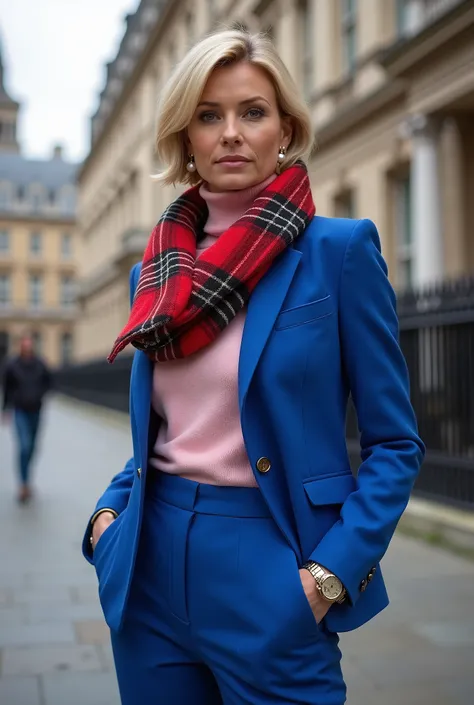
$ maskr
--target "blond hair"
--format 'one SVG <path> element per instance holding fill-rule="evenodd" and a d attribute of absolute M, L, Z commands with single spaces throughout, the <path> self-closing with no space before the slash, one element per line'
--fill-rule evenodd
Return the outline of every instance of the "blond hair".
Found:
<path fill-rule="evenodd" d="M 185 131 L 191 121 L 210 75 L 215 68 L 244 61 L 259 67 L 266 71 L 274 87 L 281 116 L 289 117 L 293 130 L 292 140 L 287 150 L 282 169 L 288 168 L 299 159 L 306 160 L 312 149 L 314 140 L 309 111 L 296 85 L 269 38 L 263 34 L 252 34 L 240 29 L 213 32 L 193 47 L 176 67 L 163 89 L 159 106 L 156 139 L 156 149 L 159 160 L 166 168 L 153 178 L 167 184 L 197 184 L 201 179 L 198 173 L 187 171 L 186 165 L 189 160 L 185 137 Z"/>

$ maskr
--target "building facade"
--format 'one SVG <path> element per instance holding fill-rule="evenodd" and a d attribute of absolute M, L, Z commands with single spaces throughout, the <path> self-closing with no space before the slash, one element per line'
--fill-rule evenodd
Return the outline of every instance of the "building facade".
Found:
<path fill-rule="evenodd" d="M 317 144 L 309 166 L 318 214 L 373 219 L 378 226 L 392 281 L 397 288 L 428 285 L 443 278 L 461 276 L 474 271 L 474 202 L 471 197 L 474 179 L 474 0 L 142 0 L 136 13 L 126 17 L 126 30 L 116 58 L 106 67 L 107 76 L 95 115 L 91 119 L 91 150 L 79 173 L 79 227 L 82 249 L 80 280 L 81 315 L 77 330 L 77 361 L 83 361 L 105 357 L 127 317 L 129 307 L 128 270 L 141 257 L 152 227 L 177 190 L 157 184 L 149 178 L 158 167 L 154 153 L 155 118 L 160 91 L 171 70 L 194 42 L 214 28 L 236 24 L 270 33 L 289 70 L 303 90 L 312 114 Z"/>
<path fill-rule="evenodd" d="M 2 58 L 0 52 L 0 364 L 7 354 L 15 353 L 20 336 L 28 334 L 33 337 L 38 351 L 50 365 L 55 366 L 72 361 L 74 338 L 73 327 L 77 312 L 76 289 L 78 246 L 75 228 L 76 196 L 75 175 L 78 167 L 65 161 L 60 147 L 56 147 L 50 160 L 29 160 L 22 156 L 17 138 L 17 123 L 19 104 L 11 99 L 5 88 Z"/>

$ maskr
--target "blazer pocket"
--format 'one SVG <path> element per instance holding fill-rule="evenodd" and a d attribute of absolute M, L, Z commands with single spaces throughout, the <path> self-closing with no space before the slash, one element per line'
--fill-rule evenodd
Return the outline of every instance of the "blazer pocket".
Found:
<path fill-rule="evenodd" d="M 357 489 L 357 479 L 350 473 L 338 474 L 340 475 L 327 476 L 320 478 L 310 480 L 304 483 L 304 488 L 307 496 L 312 505 L 317 506 L 335 504 L 343 504 L 349 495 Z"/>
<path fill-rule="evenodd" d="M 281 330 L 306 324 L 318 319 L 330 316 L 333 312 L 333 308 L 331 296 L 330 295 L 316 301 L 283 311 L 278 315 L 275 325 L 275 330 Z"/>

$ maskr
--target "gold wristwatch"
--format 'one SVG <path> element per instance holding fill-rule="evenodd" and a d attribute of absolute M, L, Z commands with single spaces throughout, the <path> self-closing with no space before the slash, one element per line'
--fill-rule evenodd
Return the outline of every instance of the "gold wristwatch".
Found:
<path fill-rule="evenodd" d="M 308 570 L 316 581 L 317 588 L 320 594 L 327 602 L 334 603 L 343 603 L 346 597 L 346 591 L 342 583 L 337 576 L 325 569 L 324 567 L 313 561 L 309 561 L 303 565 L 304 569 Z"/>

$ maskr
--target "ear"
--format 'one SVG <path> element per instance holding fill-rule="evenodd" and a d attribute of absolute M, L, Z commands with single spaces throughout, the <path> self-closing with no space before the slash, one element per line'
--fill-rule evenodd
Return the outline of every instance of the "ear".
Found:
<path fill-rule="evenodd" d="M 287 148 L 291 142 L 293 135 L 293 127 L 291 118 L 288 116 L 283 116 L 281 119 L 281 146 Z"/>
<path fill-rule="evenodd" d="M 192 153 L 193 151 L 191 143 L 188 136 L 188 132 L 186 128 L 184 131 L 184 142 L 188 153 Z"/>

